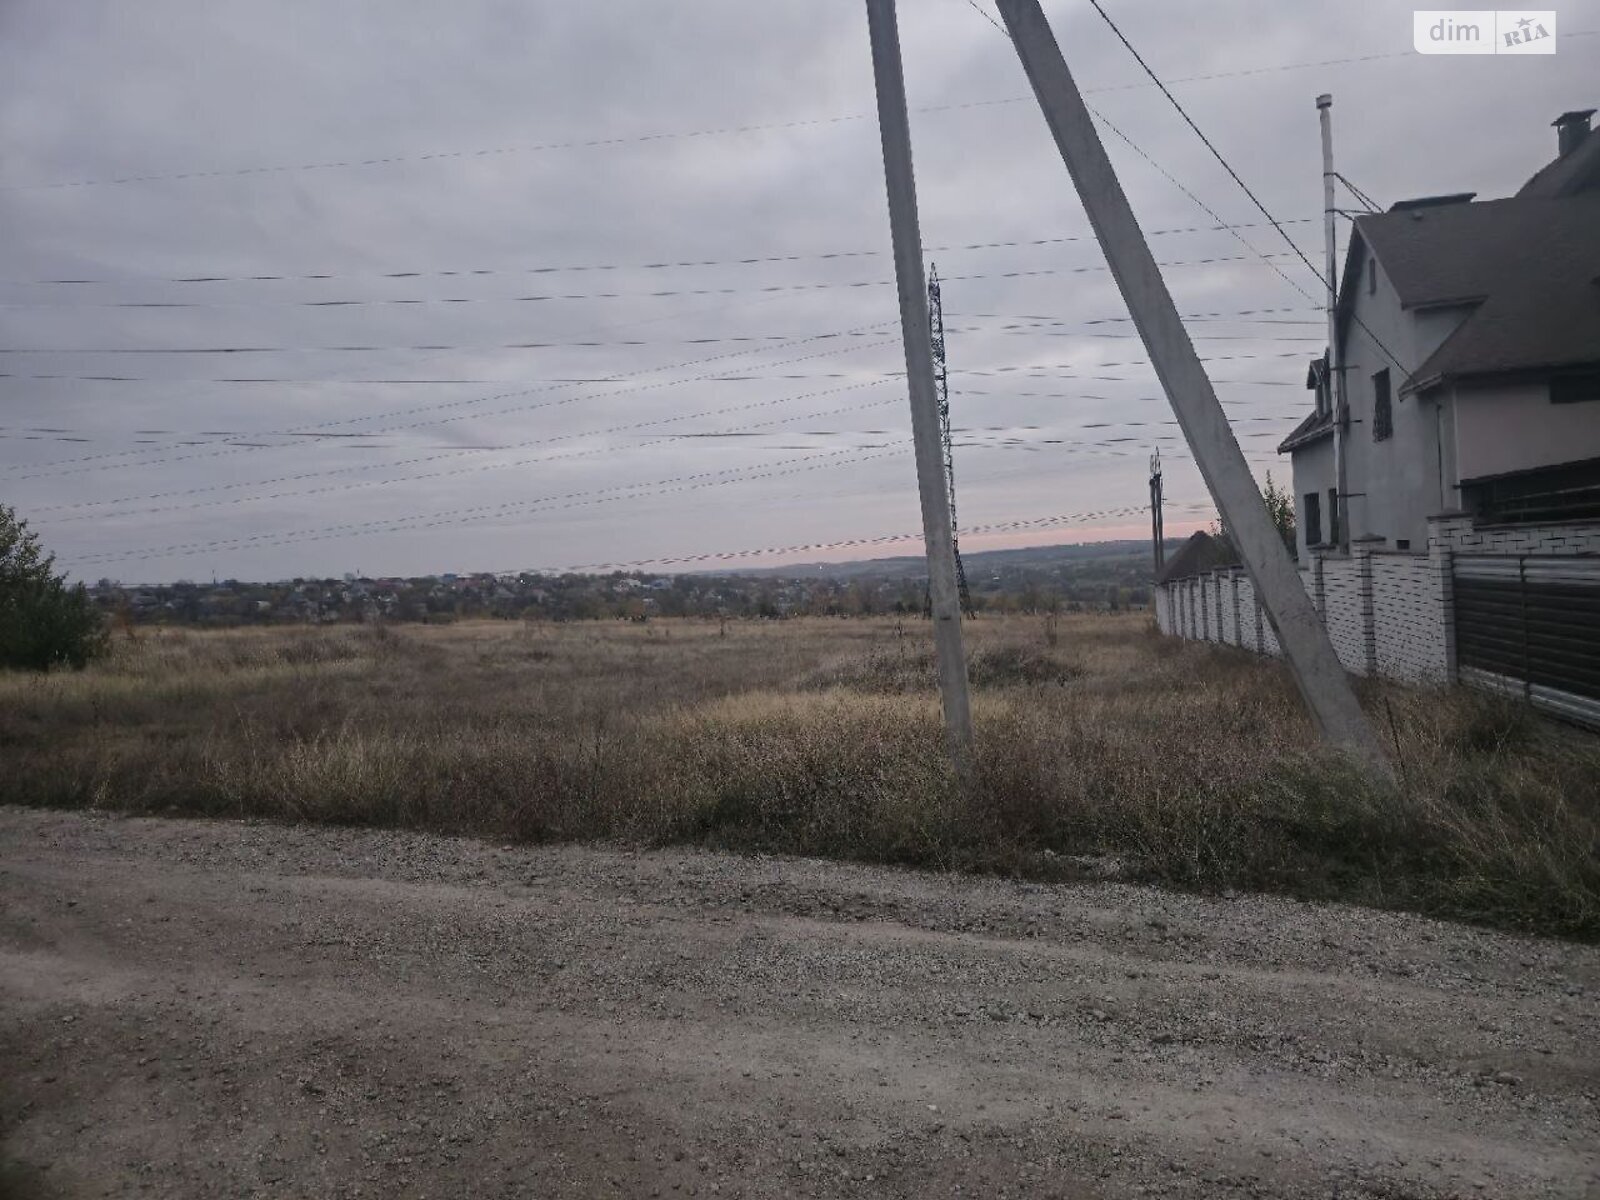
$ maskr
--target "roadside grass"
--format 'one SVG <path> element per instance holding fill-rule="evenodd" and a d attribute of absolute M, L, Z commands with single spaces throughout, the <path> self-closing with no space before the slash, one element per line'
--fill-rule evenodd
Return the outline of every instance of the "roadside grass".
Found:
<path fill-rule="evenodd" d="M 1051 878 L 1088 872 L 1200 890 L 1250 889 L 1392 907 L 1571 937 L 1600 936 L 1600 738 L 1538 719 L 1516 705 L 1477 693 L 1363 682 L 1361 696 L 1403 768 L 1399 786 L 1376 785 L 1318 746 L 1284 668 L 1239 651 L 1160 638 L 1140 615 L 986 619 L 968 626 L 978 750 L 973 787 L 963 796 L 946 761 L 927 624 L 889 619 L 717 623 L 485 623 L 424 627 L 144 632 L 83 673 L 0 674 L 0 803 L 415 828 L 523 841 L 602 839 L 649 845 L 672 842 Z"/>

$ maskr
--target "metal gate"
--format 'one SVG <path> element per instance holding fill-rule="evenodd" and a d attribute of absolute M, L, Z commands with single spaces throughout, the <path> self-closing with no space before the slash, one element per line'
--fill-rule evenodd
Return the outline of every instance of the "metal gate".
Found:
<path fill-rule="evenodd" d="M 1459 556 L 1454 560 L 1455 641 L 1459 676 L 1463 682 L 1525 699 L 1552 714 L 1600 728 L 1600 558 L 1588 556 Z"/>

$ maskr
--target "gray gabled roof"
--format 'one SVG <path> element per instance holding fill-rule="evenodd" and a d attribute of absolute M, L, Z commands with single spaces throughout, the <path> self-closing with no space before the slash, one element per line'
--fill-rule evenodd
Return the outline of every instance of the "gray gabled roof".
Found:
<path fill-rule="evenodd" d="M 1422 364 L 1407 364 L 1410 386 L 1418 391 L 1460 376 L 1572 367 L 1600 362 L 1600 191 L 1560 197 L 1519 196 L 1503 200 L 1406 209 L 1357 218 L 1346 277 L 1347 295 L 1354 294 L 1354 264 L 1369 247 L 1407 308 L 1462 304 L 1474 309 L 1460 327 Z"/>
<path fill-rule="evenodd" d="M 1281 454 L 1292 451 L 1332 434 L 1333 430 L 1333 419 L 1331 411 L 1317 411 L 1313 410 L 1278 446 L 1276 451 Z"/>

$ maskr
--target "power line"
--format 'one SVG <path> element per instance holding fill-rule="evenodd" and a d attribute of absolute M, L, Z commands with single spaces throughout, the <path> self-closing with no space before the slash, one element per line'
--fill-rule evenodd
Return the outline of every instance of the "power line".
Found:
<path fill-rule="evenodd" d="M 76 375 L 56 373 L 0 373 L 0 378 L 31 382 L 157 383 L 165 384 L 190 383 L 229 385 L 359 386 L 442 385 L 487 385 L 500 381 L 478 378 L 347 378 L 243 377 L 211 377 L 205 378 L 114 375 Z"/>
<path fill-rule="evenodd" d="M 754 373 L 716 374 L 699 378 L 716 382 L 740 382 L 771 379 L 816 378 L 816 374 L 775 375 Z M 1229 361 L 1268 358 L 1298 358 L 1304 356 L 1304 351 L 1226 354 L 1206 357 L 1202 361 Z M 609 382 L 612 376 L 562 376 L 539 378 L 537 382 L 565 384 L 591 384 Z M 1099 362 L 1085 362 L 1054 364 L 1064 367 L 1105 367 L 1144 364 L 1148 359 L 1137 358 Z M 102 377 L 93 377 L 105 381 L 130 382 L 173 382 L 159 377 Z M 1226 341 L 1292 341 L 1300 343 L 1317 340 L 1304 338 L 1217 338 Z M 1120 335 L 1085 335 L 1036 333 L 1018 330 L 1004 333 L 1057 337 L 1087 336 L 1116 337 Z M 1040 369 L 1053 364 L 1027 364 L 993 369 L 998 370 Z M 297 382 L 293 380 L 218 380 L 214 382 Z M 856 348 L 867 349 L 883 343 L 869 343 Z M 208 382 L 212 381 L 190 380 L 187 382 Z M 27 378 L 0 375 L 0 377 Z"/>
<path fill-rule="evenodd" d="M 798 341 L 801 335 L 771 334 L 666 339 L 557 341 L 466 345 L 453 344 L 285 346 L 151 347 L 0 347 L 0 354 L 34 355 L 65 354 L 206 355 L 249 355 L 274 353 L 439 352 L 568 348 L 613 348 L 670 345 L 747 344 Z M 301 379 L 286 377 L 233 377 L 194 379 L 116 375 L 27 374 L 0 372 L 0 378 L 116 382 L 155 382 L 355 384 L 487 384 L 495 380 L 459 378 L 451 379 Z M 1064 329 L 1130 322 L 1130 317 L 1109 317 L 1067 321 L 1041 315 L 1023 316 L 979 313 L 963 315 L 966 320 L 993 320 Z M 1197 335 L 1192 340 L 1235 341 L 1321 341 L 1314 337 L 1239 334 Z M 1186 314 L 1186 320 L 1254 324 L 1302 325 L 1320 328 L 1325 322 L 1262 319 L 1236 322 L 1222 314 Z M 1117 338 L 1135 338 L 1135 333 L 1054 333 L 1035 328 L 1003 329 L 1007 334 Z M 1237 309 L 1238 314 L 1309 311 L 1295 308 Z M 869 332 L 858 330 L 836 334 L 841 337 L 871 337 Z M 969 326 L 952 332 L 981 333 L 983 327 Z"/>
<path fill-rule="evenodd" d="M 606 562 L 527 570 L 526 574 L 552 574 L 610 571 L 649 566 L 673 566 L 716 561 L 729 561 L 782 554 L 802 554 L 922 541 L 922 532 L 879 535 L 837 540 L 634 560 L 626 562 Z M 1144 508 L 1110 508 L 1079 513 L 996 522 L 964 528 L 961 532 L 973 536 L 1005 532 L 1016 532 L 1127 515 L 1143 514 Z M 1191 505 L 1192 510 L 1199 511 L 1207 506 Z"/>
<path fill-rule="evenodd" d="M 1221 222 L 1222 218 L 1192 191 L 1169 172 L 1156 160 L 1137 145 L 1124 132 L 1101 113 L 1091 108 L 1091 113 L 1154 168 L 1198 206 L 1215 220 Z M 1237 241 L 1269 267 L 1303 297 L 1310 301 L 1315 299 L 1282 269 L 1271 257 L 1239 233 L 1237 228 L 1224 222 L 1223 226 Z"/>
<path fill-rule="evenodd" d="M 124 515 L 141 515 L 212 507 L 221 504 L 252 503 L 377 486 L 386 486 L 617 453 L 616 447 L 606 446 L 597 449 L 486 464 L 451 470 L 310 489 L 135 510 Z M 262 480 L 210 485 L 103 501 L 87 501 L 33 509 L 36 513 L 116 506 L 146 501 L 229 492 L 377 470 L 389 470 L 463 457 L 478 450 L 462 449 L 455 452 L 434 454 L 395 462 L 304 472 Z M 527 449 L 587 438 L 602 437 L 685 421 L 769 407 L 882 386 L 882 380 L 739 405 L 530 440 L 493 449 L 502 451 Z M 733 428 L 729 434 L 751 432 L 792 421 L 866 410 L 893 403 L 893 399 L 795 415 Z M 671 443 L 679 435 L 666 434 L 629 447 L 634 450 Z M 56 518 L 60 521 L 102 519 L 101 513 Z"/>
<path fill-rule="evenodd" d="M 128 509 L 109 515 L 119 517 L 160 515 L 323 495 L 558 462 L 617 454 L 617 447 L 604 447 L 413 475 L 254 495 Z M 35 514 L 69 511 L 69 515 L 50 518 L 55 524 L 105 520 L 109 514 L 79 510 L 100 509 L 138 502 L 264 487 L 278 483 L 432 462 L 461 455 L 440 454 L 391 464 L 368 465 L 280 477 L 272 480 L 206 486 L 150 495 L 33 508 Z M 1052 434 L 1064 428 L 1095 429 L 1170 427 L 1175 421 L 1092 422 L 1070 427 L 1025 425 L 961 428 L 953 431 L 962 438 L 979 439 L 981 435 L 1006 434 L 1012 444 L 1056 445 L 1084 453 L 1150 439 L 1142 436 L 1121 436 L 1090 442 L 1054 437 L 1019 438 L 1017 433 Z M 762 450 L 811 449 L 800 445 L 751 447 L 746 438 L 779 435 L 769 427 L 806 419 L 856 413 L 897 403 L 896 397 L 882 400 L 807 413 L 710 432 L 667 434 L 646 439 L 626 449 L 634 451 L 690 440 L 738 439 L 741 447 Z M 786 438 L 899 437 L 903 432 L 885 428 L 854 430 L 802 430 L 783 433 Z M 522 443 L 502 449 L 517 449 L 626 432 L 652 423 L 639 423 Z M 988 440 L 956 441 L 954 445 L 999 448 L 1005 443 Z M 1299 415 L 1247 418 L 1243 421 L 1269 421 L 1280 426 Z M 842 388 L 788 399 L 792 401 L 862 389 Z M 653 423 L 662 424 L 712 415 L 696 413 Z M 879 449 L 867 444 L 846 449 Z M 1269 431 L 1253 436 L 1279 436 Z M 767 406 L 758 404 L 739 407 L 747 409 Z"/>
<path fill-rule="evenodd" d="M 468 523 L 523 512 L 557 511 L 628 499 L 686 492 L 857 464 L 905 453 L 911 448 L 908 442 L 898 446 L 850 447 L 762 466 L 737 467 L 689 474 L 641 484 L 626 484 L 508 502 L 358 522 L 169 545 L 165 547 L 114 551 L 80 556 L 76 562 L 90 566 L 133 558 L 190 557 L 197 554 L 326 540 L 380 533 L 410 531 Z M 1112 441 L 1127 442 L 1141 439 L 1127 438 Z M 1009 448 L 998 446 L 977 446 L 973 448 Z M 1118 456 L 1128 452 L 1109 450 Z M 1113 443 L 1089 443 L 1094 446 Z"/>
<path fill-rule="evenodd" d="M 1264 204 L 1191 117 L 1102 7 L 1100 0 L 1088 0 L 1096 11 L 1174 108 L 1224 169 L 1278 233 L 1305 266 L 1324 287 L 1331 287 L 1332 283 L 1311 261 Z M 1351 316 L 1404 375 L 1411 373 L 1366 323 L 1352 311 Z"/>
<path fill-rule="evenodd" d="M 0 347 L 0 355 L 171 355 L 175 356 L 352 353 L 461 352 L 479 353 L 483 351 L 637 347 L 676 345 L 745 344 L 794 341 L 796 334 L 689 338 L 648 341 L 513 343 L 464 345 L 362 345 L 249 347 Z M 32 375 L 0 372 L 0 378 L 39 380 L 80 380 L 122 382 L 222 382 L 390 383 L 407 382 L 465 384 L 495 382 L 483 379 L 415 380 L 299 380 L 284 378 L 231 378 L 191 380 L 135 376 L 71 376 L 56 374 Z M 1119 339 L 1134 339 L 1138 334 L 1122 333 L 1050 331 L 1032 328 L 1009 328 L 998 331 L 1007 336 L 1026 336 Z M 1309 343 L 1323 340 L 1312 336 L 1234 334 L 1230 335 L 1194 335 L 1194 341 L 1281 342 Z M 952 333 L 983 333 L 983 326 L 950 328 Z"/>
<path fill-rule="evenodd" d="M 1313 297 L 1293 279 L 1264 252 L 1238 232 L 1238 228 L 1225 221 L 1193 191 L 1180 181 L 1157 160 L 1137 144 L 1128 135 L 1101 112 L 1093 107 L 1085 105 L 1091 115 L 1108 129 L 1214 220 L 1219 222 L 1219 228 L 1225 229 L 1244 247 L 1268 266 L 1305 299 L 1314 301 Z M 968 0 L 970 4 L 1010 41 L 1010 33 L 973 0 Z M 1270 214 L 1266 214 L 1276 228 L 1279 224 Z M 1100 10 L 1102 17 L 1110 23 L 1104 11 Z M 1161 82 L 1151 74 L 1152 78 L 1159 87 Z M 1123 39 L 1131 52 L 1133 48 Z M 1299 249 L 1294 245 L 1297 254 Z"/>
<path fill-rule="evenodd" d="M 1107 13 L 1098 0 L 1088 0 L 1095 10 L 1148 76 L 1224 169 L 1263 215 L 1319 280 L 1326 282 L 1282 226 L 1181 105 Z"/>
<path fill-rule="evenodd" d="M 852 378 L 850 373 L 745 374 L 731 375 L 713 372 L 690 378 L 661 381 L 611 392 L 576 396 L 531 405 L 523 404 L 486 413 L 480 412 L 365 430 L 364 436 L 375 437 L 394 432 L 469 419 L 480 419 L 565 405 L 586 398 L 604 398 L 698 382 L 744 382 L 785 379 Z M 627 379 L 627 375 L 608 378 L 545 381 L 545 386 L 509 391 L 492 396 L 453 401 L 361 417 L 336 419 L 287 431 L 269 431 L 251 436 L 316 435 L 316 431 L 392 416 L 411 415 L 422 411 L 434 412 L 502 399 L 547 392 L 578 382 L 612 382 Z M 1022 372 L 1033 374 L 1060 369 L 1069 372 L 1055 377 L 1130 382 L 1129 377 L 1114 375 L 1082 375 L 1069 368 L 1100 365 L 1106 367 L 1145 364 L 1144 358 L 1095 364 L 1069 363 L 1028 365 L 987 370 L 978 369 L 961 372 L 976 375 Z M 83 456 L 41 464 L 32 473 L 16 476 L 20 480 L 55 477 L 103 467 L 83 467 L 85 463 L 103 464 L 105 460 L 150 453 L 143 449 Z M 265 449 L 271 446 L 254 445 L 214 451 L 204 455 L 188 455 L 116 465 L 120 467 L 141 467 L 230 453 L 235 449 Z M 874 349 L 891 343 L 887 341 L 809 354 L 767 365 L 785 365 L 856 349 Z M 677 370 L 684 366 L 701 365 L 749 352 L 738 351 L 685 364 L 659 368 L 646 368 L 632 375 Z M 1203 361 L 1227 361 L 1271 357 L 1300 357 L 1294 352 L 1269 355 L 1217 355 Z M 1289 386 L 1278 380 L 1216 380 L 1220 383 L 1271 386 Z M 844 331 L 814 335 L 791 344 L 847 335 L 857 331 Z M 883 372 L 881 377 L 894 378 L 902 372 Z M 862 329 L 881 328 L 884 323 Z"/>
<path fill-rule="evenodd" d="M 1334 172 L 1335 177 L 1342 182 L 1348 191 L 1372 213 L 1381 212 L 1381 206 L 1340 172 Z"/>
<path fill-rule="evenodd" d="M 577 149 L 590 149 L 632 144 L 750 134 L 847 123 L 869 119 L 872 113 L 856 113 L 833 116 L 731 126 L 450 151 L 302 162 L 289 164 L 145 174 L 82 180 L 50 181 L 2 185 L 0 191 L 51 190 L 334 170 Z M 1412 58 L 1412 52 L 1390 52 L 1311 61 L 1269 65 L 1177 77 L 1170 81 L 1175 85 L 1323 67 Z M 917 113 L 949 112 L 1030 102 L 1033 96 L 1014 96 L 983 100 L 917 107 Z M 1088 94 L 1139 89 L 1147 85 L 1135 82 L 1083 89 Z M 1563 34 L 1568 38 L 1592 35 L 1600 31 L 1584 30 Z"/>
<path fill-rule="evenodd" d="M 1270 316 L 1261 319 L 1235 320 L 1240 317 L 1256 317 L 1261 314 L 1317 312 L 1320 308 L 1297 306 L 1278 306 L 1179 314 L 1186 323 L 1201 322 L 1219 322 L 1233 324 L 1286 324 L 1323 326 L 1325 321 L 1279 320 Z M 1105 317 L 1072 322 L 1067 322 L 1049 314 L 1029 314 L 961 313 L 951 315 L 970 320 L 987 319 L 1015 322 L 1029 322 L 1058 326 L 1073 324 L 1088 326 L 1117 323 L 1132 323 L 1132 316 Z"/>
<path fill-rule="evenodd" d="M 653 299 L 692 296 L 768 294 L 834 290 L 847 290 L 895 286 L 895 280 L 867 280 L 863 281 L 828 281 L 758 286 L 660 290 L 630 292 L 554 293 L 507 296 L 360 298 L 278 301 L 74 301 L 62 303 L 42 303 L 34 301 L 0 301 L 0 307 L 42 310 L 111 309 L 178 310 L 252 308 L 330 308 L 527 303 L 608 299 Z M 948 277 L 951 281 L 1006 279 L 1088 273 L 1110 270 L 1105 264 L 968 274 Z M 1232 255 L 1156 263 L 1164 268 L 1191 267 L 1250 261 L 1250 255 Z"/>
<path fill-rule="evenodd" d="M 377 533 L 437 527 L 491 519 L 517 511 L 573 508 L 623 498 L 615 493 L 632 492 L 652 496 L 796 474 L 829 466 L 852 465 L 908 451 L 910 444 L 871 454 L 850 456 L 856 448 L 823 452 L 757 469 L 746 467 L 694 473 L 641 484 L 628 484 L 487 505 L 298 530 L 177 544 L 159 548 L 117 551 L 83 556 L 78 561 L 91 564 L 135 557 L 163 557 L 320 540 Z"/>
<path fill-rule="evenodd" d="M 442 269 L 336 273 L 149 276 L 110 278 L 75 277 L 0 281 L 7 286 L 117 286 L 136 283 L 198 284 L 257 282 L 314 282 L 363 279 L 464 278 L 572 273 L 662 270 L 823 261 L 848 258 L 883 257 L 884 251 L 864 249 L 793 254 L 621 264 L 613 263 L 507 268 Z M 1091 234 L 1044 238 L 981 242 L 924 248 L 927 254 L 1014 248 L 1024 248 L 1095 241 Z M 1224 224 L 1214 227 L 1198 226 L 1178 227 L 1148 231 L 1148 237 L 1214 232 L 1230 228 Z M 1299 218 L 1285 223 L 1312 224 L 1317 218 Z"/>
<path fill-rule="evenodd" d="M 289 432 L 299 433 L 320 431 L 369 421 L 427 413 L 436 413 L 499 400 L 549 393 L 571 386 L 565 383 L 550 383 L 539 386 L 509 390 L 491 395 L 440 402 L 355 417 L 337 418 L 297 427 Z M 475 413 L 370 430 L 373 436 L 426 425 L 452 423 L 459 420 L 476 419 L 562 406 L 587 398 L 596 398 L 596 393 L 586 393 L 561 400 L 514 406 L 488 413 Z M 643 368 L 613 376 L 604 382 L 625 382 L 643 375 L 672 372 L 743 356 L 752 352 L 748 348 L 665 366 Z M 29 479 L 76 473 L 101 468 L 76 465 L 149 452 L 145 451 L 127 451 L 110 454 L 83 456 L 38 465 L 44 467 L 69 466 L 73 470 L 38 472 L 16 478 Z M 598 398 L 608 398 L 696 382 L 698 377 L 655 382 L 598 394 Z M 879 329 L 893 322 L 878 322 L 851 330 L 826 332 L 795 340 L 790 347 L 849 334 L 858 330 Z M 141 467 L 202 457 L 210 457 L 236 453 L 232 450 L 216 450 L 203 455 L 186 455 L 126 464 L 130 467 Z M 841 352 L 835 349 L 783 361 L 774 365 L 782 365 Z M 875 348 L 850 346 L 842 349 Z"/>
<path fill-rule="evenodd" d="M 731 335 L 673 339 L 638 339 L 550 341 L 478 344 L 415 344 L 393 345 L 351 344 L 315 346 L 110 347 L 0 347 L 0 354 L 29 355 L 33 354 L 246 355 L 288 353 L 313 353 L 478 352 L 490 350 L 543 350 L 547 349 L 644 347 L 668 345 L 754 344 L 766 342 L 789 342 L 801 335 L 791 334 L 761 334 L 757 335 Z M 840 336 L 870 336 L 861 331 Z"/>

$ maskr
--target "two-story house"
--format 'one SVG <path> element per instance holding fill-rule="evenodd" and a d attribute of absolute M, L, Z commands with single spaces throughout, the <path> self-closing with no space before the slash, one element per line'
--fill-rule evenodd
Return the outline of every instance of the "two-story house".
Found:
<path fill-rule="evenodd" d="M 1315 394 L 1314 410 L 1278 447 L 1292 456 L 1300 560 L 1307 565 L 1312 546 L 1347 547 L 1353 538 L 1394 551 L 1425 550 L 1430 515 L 1463 510 L 1486 524 L 1600 519 L 1600 132 L 1592 132 L 1590 109 L 1558 117 L 1558 155 L 1510 198 L 1478 202 L 1470 192 L 1402 202 L 1384 213 L 1355 217 L 1336 307 L 1336 363 L 1343 387 L 1333 386 L 1326 355 L 1311 365 L 1306 384 Z"/>

